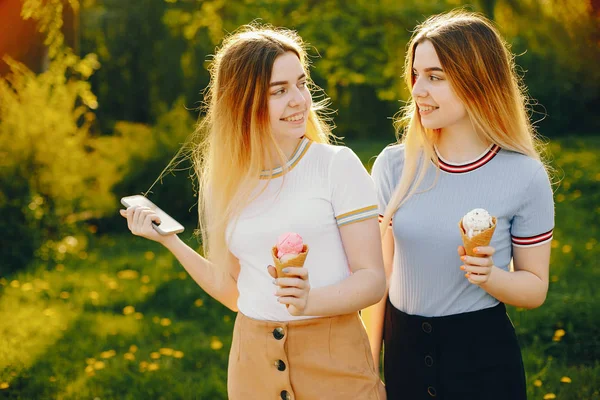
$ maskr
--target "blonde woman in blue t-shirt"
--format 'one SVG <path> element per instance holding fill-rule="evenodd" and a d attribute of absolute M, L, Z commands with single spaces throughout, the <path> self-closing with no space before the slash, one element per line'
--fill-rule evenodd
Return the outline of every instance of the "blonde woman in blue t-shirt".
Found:
<path fill-rule="evenodd" d="M 387 147 L 377 158 L 372 173 L 378 191 L 385 266 L 388 277 L 389 296 L 372 309 L 370 335 L 374 358 L 378 361 L 383 339 L 385 381 L 388 399 L 499 400 L 520 400 L 526 398 L 525 376 L 519 345 L 503 304 L 532 309 L 542 305 L 547 295 L 551 238 L 554 224 L 554 211 L 551 187 L 545 167 L 536 148 L 538 143 L 526 111 L 525 91 L 515 72 L 512 54 L 492 23 L 479 14 L 458 11 L 432 17 L 417 27 L 409 44 L 405 70 L 406 82 L 413 95 L 403 115 L 404 135 L 398 144 Z M 483 208 L 498 219 L 490 246 L 475 248 L 478 257 L 466 257 L 457 223 L 466 213 L 475 208 Z"/>
<path fill-rule="evenodd" d="M 350 399 L 385 400 L 385 391 L 372 361 L 368 338 L 358 315 L 359 310 L 380 300 L 386 288 L 377 217 L 377 198 L 373 182 L 358 158 L 349 148 L 330 144 L 331 132 L 317 113 L 322 104 L 313 104 L 309 88 L 311 84 L 305 51 L 301 38 L 292 31 L 250 25 L 227 37 L 211 63 L 211 81 L 207 91 L 206 114 L 197 131 L 200 141 L 193 154 L 196 172 L 200 181 L 199 208 L 206 259 L 183 243 L 176 235 L 159 236 L 150 225 L 158 216 L 148 208 L 132 208 L 122 211 L 133 233 L 161 243 L 173 253 L 193 278 L 209 294 L 237 313 L 228 367 L 228 398 L 233 400 L 260 399 Z M 310 248 L 303 267 L 289 267 L 288 277 L 273 278 L 271 250 L 280 235 L 287 232 L 297 232 Z"/>

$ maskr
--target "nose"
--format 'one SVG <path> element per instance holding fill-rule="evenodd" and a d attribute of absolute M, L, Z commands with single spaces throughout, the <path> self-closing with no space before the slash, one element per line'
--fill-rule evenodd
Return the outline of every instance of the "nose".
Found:
<path fill-rule="evenodd" d="M 296 88 L 292 89 L 289 105 L 291 107 L 296 107 L 305 103 L 307 101 L 306 100 L 302 92 L 299 88 L 295 87 Z"/>
<path fill-rule="evenodd" d="M 428 93 L 422 81 L 419 77 L 416 77 L 414 81 L 413 86 L 411 91 L 413 98 L 422 97 L 426 97 Z"/>

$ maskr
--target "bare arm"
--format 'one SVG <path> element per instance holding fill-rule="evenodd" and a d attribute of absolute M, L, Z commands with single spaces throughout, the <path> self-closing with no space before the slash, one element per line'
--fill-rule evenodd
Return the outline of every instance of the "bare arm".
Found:
<path fill-rule="evenodd" d="M 175 234 L 163 236 L 157 233 L 151 225 L 152 221 L 159 222 L 158 216 L 153 211 L 146 207 L 129 207 L 126 211 L 121 209 L 120 214 L 127 219 L 129 229 L 134 235 L 143 237 L 160 243 L 170 250 L 194 280 L 211 296 L 232 310 L 237 312 L 237 301 L 239 294 L 237 287 L 237 278 L 239 274 L 239 261 L 229 253 L 229 258 L 223 266 L 216 266 L 187 245 Z"/>
<path fill-rule="evenodd" d="M 382 257 L 380 236 L 377 219 L 373 218 L 367 220 L 346 225 L 340 228 L 340 233 L 352 275 L 340 282 L 329 286 L 311 289 L 307 277 L 307 272 L 305 268 L 290 268 L 290 272 L 298 276 L 297 278 L 280 278 L 276 280 L 279 287 L 277 294 L 281 303 L 290 305 L 288 310 L 293 315 L 328 316 L 348 314 L 362 309 L 379 301 L 385 293 L 385 276 Z"/>
<path fill-rule="evenodd" d="M 513 252 L 514 272 L 506 271 L 495 266 L 492 259 L 494 251 L 493 247 L 480 247 L 479 253 L 486 257 L 465 257 L 465 269 L 470 275 L 469 279 L 473 284 L 478 284 L 491 295 L 500 301 L 514 306 L 526 308 L 535 308 L 541 306 L 545 301 L 548 289 L 548 281 L 551 244 L 546 243 L 538 246 L 525 248 L 513 246 Z M 461 254 L 461 248 L 458 253 Z"/>
<path fill-rule="evenodd" d="M 376 304 L 362 311 L 362 316 L 366 326 L 373 358 L 378 372 L 379 370 L 380 352 L 381 352 L 386 303 L 388 298 L 389 286 L 393 266 L 394 248 L 394 243 L 393 230 L 389 227 L 383 238 L 382 249 L 383 247 L 383 257 L 387 284 L 384 297 Z"/>

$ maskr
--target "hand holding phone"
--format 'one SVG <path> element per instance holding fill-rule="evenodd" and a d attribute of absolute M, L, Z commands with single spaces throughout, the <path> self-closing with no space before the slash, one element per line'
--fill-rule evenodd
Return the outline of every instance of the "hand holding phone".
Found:
<path fill-rule="evenodd" d="M 164 236 L 172 234 L 177 234 L 184 231 L 184 227 L 172 217 L 162 210 L 151 201 L 145 197 L 140 195 L 135 195 L 121 198 L 121 202 L 125 207 L 140 206 L 148 207 L 154 211 L 160 219 L 160 224 L 152 222 L 153 227 L 159 234 Z"/>

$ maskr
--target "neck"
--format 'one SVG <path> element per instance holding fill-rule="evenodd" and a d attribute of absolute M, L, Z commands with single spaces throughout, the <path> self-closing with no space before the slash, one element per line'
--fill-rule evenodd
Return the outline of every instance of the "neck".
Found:
<path fill-rule="evenodd" d="M 283 153 L 285 158 L 284 157 L 283 163 L 287 162 L 292 156 L 295 150 L 298 146 L 302 138 L 277 138 L 277 144 Z M 269 153 L 270 157 L 265 160 L 265 169 L 270 170 L 281 166 L 281 161 L 278 156 L 277 152 L 275 148 L 271 148 Z"/>
<path fill-rule="evenodd" d="M 437 141 L 436 146 L 439 154 L 446 160 L 453 163 L 461 163 L 469 161 L 475 158 L 484 152 L 489 147 L 491 143 L 481 137 L 475 130 L 469 120 L 464 123 L 455 125 L 446 128 L 442 128 Z"/>

